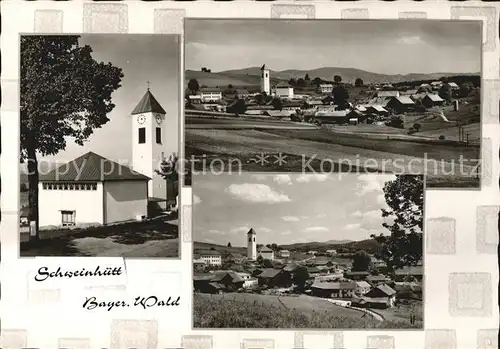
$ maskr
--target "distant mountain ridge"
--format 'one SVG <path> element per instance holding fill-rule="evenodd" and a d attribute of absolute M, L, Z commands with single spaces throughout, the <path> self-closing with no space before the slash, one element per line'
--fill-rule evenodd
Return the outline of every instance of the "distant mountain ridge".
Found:
<path fill-rule="evenodd" d="M 271 82 L 275 83 L 278 81 L 287 81 L 292 78 L 303 78 L 307 73 L 311 80 L 317 77 L 328 81 L 332 81 L 335 75 L 340 75 L 343 82 L 348 82 L 353 83 L 357 78 L 361 78 L 364 83 L 395 83 L 408 81 L 431 80 L 435 80 L 446 76 L 481 75 L 477 72 L 473 73 L 457 73 L 449 72 L 427 73 L 395 74 L 397 75 L 375 73 L 359 69 L 351 68 L 327 67 L 306 70 L 292 69 L 280 71 L 270 70 Z M 197 79 L 201 85 L 225 87 L 229 84 L 236 86 L 241 86 L 260 85 L 260 71 L 261 67 L 248 67 L 248 68 L 229 70 L 209 73 L 191 70 L 186 70 L 185 76 L 186 80 Z"/>
<path fill-rule="evenodd" d="M 446 76 L 477 75 L 481 74 L 477 72 L 465 73 L 441 72 L 431 73 L 390 74 L 385 74 L 370 72 L 365 70 L 353 68 L 329 67 L 324 67 L 309 70 L 297 69 L 291 69 L 279 71 L 270 70 L 271 77 L 279 78 L 285 80 L 292 78 L 303 78 L 307 73 L 311 79 L 318 77 L 327 80 L 333 80 L 333 75 L 340 75 L 345 82 L 354 82 L 356 78 L 360 78 L 366 83 L 378 83 L 385 82 L 392 83 L 408 81 L 423 80 L 434 80 Z M 260 76 L 260 71 L 261 67 L 250 67 L 246 68 L 216 72 L 216 74 L 245 75 L 255 75 Z"/>

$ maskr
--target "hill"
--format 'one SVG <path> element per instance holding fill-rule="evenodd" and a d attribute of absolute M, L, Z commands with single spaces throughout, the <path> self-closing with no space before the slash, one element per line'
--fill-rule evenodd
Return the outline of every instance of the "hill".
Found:
<path fill-rule="evenodd" d="M 378 246 L 376 241 L 372 239 L 365 240 L 358 241 L 342 240 L 331 240 L 323 242 L 315 242 L 299 243 L 284 245 L 279 245 L 280 248 L 298 252 L 306 252 L 310 250 L 314 250 L 320 252 L 324 252 L 329 249 L 346 249 L 355 251 L 358 250 L 364 250 L 369 253 L 375 253 Z M 246 247 L 230 247 L 214 244 L 194 241 L 194 250 L 206 250 L 213 249 L 223 254 L 230 253 L 235 253 L 246 254 Z"/>
<path fill-rule="evenodd" d="M 351 68 L 329 67 L 324 67 L 308 70 L 304 70 L 292 69 L 280 71 L 269 70 L 272 79 L 272 83 L 279 81 L 287 81 L 292 78 L 303 78 L 307 73 L 311 79 L 318 77 L 325 80 L 333 80 L 333 76 L 340 75 L 344 82 L 349 82 L 354 83 L 355 79 L 360 78 L 366 83 L 394 83 L 410 81 L 433 80 L 437 80 L 442 77 L 449 76 L 480 75 L 480 73 L 462 73 L 442 72 L 426 74 L 422 73 L 402 74 L 392 75 L 375 73 L 359 69 Z M 192 79 L 197 79 L 201 85 L 212 86 L 226 86 L 229 84 L 236 86 L 260 85 L 260 67 L 249 67 L 247 68 L 208 73 L 190 70 L 187 70 L 185 75 L 187 80 Z"/>

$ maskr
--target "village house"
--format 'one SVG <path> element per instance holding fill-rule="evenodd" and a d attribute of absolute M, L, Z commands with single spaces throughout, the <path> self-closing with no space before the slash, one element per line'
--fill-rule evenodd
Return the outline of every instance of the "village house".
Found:
<path fill-rule="evenodd" d="M 247 98 L 253 95 L 248 90 L 244 89 L 236 89 L 236 94 L 238 98 L 243 99 Z"/>
<path fill-rule="evenodd" d="M 371 259 L 371 264 L 374 268 L 378 269 L 382 269 L 387 267 L 387 265 L 384 261 L 372 256 Z"/>
<path fill-rule="evenodd" d="M 236 274 L 244 281 L 242 287 L 245 289 L 250 289 L 255 287 L 258 286 L 258 279 L 251 276 L 249 273 L 237 272 Z"/>
<path fill-rule="evenodd" d="M 386 285 L 378 285 L 370 290 L 365 296 L 367 298 L 367 303 L 373 302 L 370 305 L 370 307 L 374 308 L 378 306 L 385 308 L 393 307 L 396 299 L 396 291 L 390 287 Z"/>
<path fill-rule="evenodd" d="M 389 100 L 389 101 L 386 106 L 386 109 L 392 110 L 395 112 L 400 114 L 403 113 L 409 112 L 415 110 L 415 104 L 413 100 L 408 96 L 401 96 L 399 97 L 395 97 Z"/>
<path fill-rule="evenodd" d="M 283 258 L 289 258 L 290 256 L 290 251 L 285 249 L 286 250 L 280 250 L 279 252 L 279 256 Z"/>
<path fill-rule="evenodd" d="M 271 249 L 265 246 L 264 246 L 259 249 L 258 250 L 258 255 L 259 255 L 264 259 L 273 260 L 274 258 L 274 251 Z"/>
<path fill-rule="evenodd" d="M 400 95 L 399 91 L 391 91 L 379 90 L 381 91 L 377 91 L 377 97 L 389 98 L 394 97 L 399 97 Z"/>
<path fill-rule="evenodd" d="M 67 227 L 82 224 L 107 224 L 148 218 L 148 185 L 150 178 L 118 163 L 105 158 L 93 152 L 89 152 L 45 174 L 39 175 L 39 210 L 40 226 L 60 226 Z"/>
<path fill-rule="evenodd" d="M 452 90 L 458 90 L 460 89 L 459 85 L 454 82 L 449 82 L 448 85 Z"/>
<path fill-rule="evenodd" d="M 440 106 L 444 104 L 444 100 L 437 94 L 432 94 L 428 93 L 421 99 L 422 105 L 423 105 L 428 108 L 430 108 L 436 106 Z"/>
<path fill-rule="evenodd" d="M 291 274 L 287 272 L 282 269 L 267 268 L 262 271 L 257 277 L 258 279 L 258 283 L 260 286 L 265 285 L 270 288 L 277 287 L 286 287 L 291 285 Z"/>
<path fill-rule="evenodd" d="M 220 88 L 216 87 L 202 87 L 200 90 L 200 94 L 202 102 L 211 102 L 220 101 L 222 98 L 222 91 Z"/>
<path fill-rule="evenodd" d="M 355 289 L 356 294 L 364 296 L 363 295 L 370 291 L 371 287 L 371 286 L 368 282 L 364 281 L 357 281 L 355 282 L 356 286 L 356 291 Z"/>
<path fill-rule="evenodd" d="M 282 104 L 282 110 L 295 112 L 296 110 L 301 109 L 301 108 L 304 104 L 304 102 L 303 101 L 293 100 L 284 100 Z"/>
<path fill-rule="evenodd" d="M 310 277 L 313 278 L 314 278 L 320 275 L 321 271 L 318 267 L 314 266 L 313 266 L 306 267 Z"/>
<path fill-rule="evenodd" d="M 243 287 L 244 281 L 236 272 L 232 271 L 216 271 L 211 281 L 220 284 L 224 286 L 224 290 L 229 291 L 235 291 Z"/>
<path fill-rule="evenodd" d="M 359 281 L 365 280 L 370 274 L 368 271 L 350 271 L 344 273 L 345 277 L 352 280 Z"/>
<path fill-rule="evenodd" d="M 215 250 L 202 250 L 196 252 L 199 257 L 199 259 L 204 261 L 207 265 L 214 266 L 221 266 L 222 264 L 222 257 L 221 253 Z"/>
<path fill-rule="evenodd" d="M 372 285 L 373 286 L 375 286 L 386 283 L 388 280 L 389 279 L 385 276 L 383 275 L 370 275 L 366 277 L 366 281 Z"/>
<path fill-rule="evenodd" d="M 396 281 L 406 281 L 407 278 L 414 278 L 418 281 L 422 281 L 423 277 L 423 268 L 424 267 L 416 265 L 418 266 L 406 266 L 400 269 L 397 269 L 394 274 L 395 280 Z"/>
<path fill-rule="evenodd" d="M 321 100 L 317 100 L 313 99 L 312 101 L 311 99 L 306 101 L 304 106 L 302 106 L 306 108 L 305 109 L 317 108 L 319 106 L 323 105 L 323 102 Z"/>
<path fill-rule="evenodd" d="M 272 90 L 272 94 L 277 97 L 290 99 L 294 97 L 294 88 L 285 83 L 281 82 L 274 86 Z"/>
<path fill-rule="evenodd" d="M 315 256 L 317 253 L 317 251 L 310 250 L 309 252 L 308 250 L 306 254 Z"/>
<path fill-rule="evenodd" d="M 324 298 L 352 298 L 355 293 L 356 288 L 356 284 L 353 282 L 315 282 L 311 287 L 311 295 Z"/>
<path fill-rule="evenodd" d="M 296 269 L 297 271 L 298 266 L 296 264 L 293 263 L 287 264 L 281 269 L 286 272 L 291 273 L 295 272 Z"/>
<path fill-rule="evenodd" d="M 347 115 L 347 116 L 349 119 L 349 123 L 356 123 L 354 124 L 362 123 L 366 123 L 368 119 L 368 117 L 363 113 L 355 109 L 352 109 Z"/>
<path fill-rule="evenodd" d="M 331 84 L 320 84 L 319 87 L 319 91 L 324 94 L 331 93 L 332 93 L 333 89 L 333 85 Z"/>
<path fill-rule="evenodd" d="M 344 111 L 320 111 L 316 112 L 314 118 L 314 122 L 320 124 L 344 124 L 348 123 L 349 119 L 347 115 L 347 110 L 342 110 Z"/>
<path fill-rule="evenodd" d="M 239 253 L 233 252 L 227 254 L 224 259 L 225 262 L 240 263 L 245 259 L 245 256 Z"/>
<path fill-rule="evenodd" d="M 212 282 L 214 274 L 210 273 L 202 273 L 193 275 L 193 288 L 195 292 L 208 293 L 214 294 L 223 292 L 224 286 L 220 284 Z"/>
<path fill-rule="evenodd" d="M 203 270 L 207 265 L 207 263 L 203 260 L 198 257 L 200 256 L 193 256 L 193 268 L 196 270 Z"/>
<path fill-rule="evenodd" d="M 438 90 L 443 84 L 443 82 L 439 81 L 434 81 L 433 83 L 432 81 L 430 85 L 432 90 Z"/>
<path fill-rule="evenodd" d="M 330 249 L 326 251 L 326 254 L 329 256 L 333 256 L 337 255 L 337 251 L 334 249 Z"/>

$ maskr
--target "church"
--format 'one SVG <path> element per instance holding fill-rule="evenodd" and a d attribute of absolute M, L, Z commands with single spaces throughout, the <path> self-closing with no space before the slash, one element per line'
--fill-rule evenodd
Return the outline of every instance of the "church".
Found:
<path fill-rule="evenodd" d="M 178 184 L 167 181 L 155 171 L 160 169 L 161 162 L 169 156 L 164 145 L 167 127 L 171 126 L 164 110 L 148 88 L 145 94 L 131 113 L 132 167 L 128 167 L 106 158 L 93 152 L 89 152 L 39 177 L 39 208 L 40 226 L 72 226 L 80 224 L 108 224 L 136 220 L 140 220 L 160 214 L 177 206 Z"/>

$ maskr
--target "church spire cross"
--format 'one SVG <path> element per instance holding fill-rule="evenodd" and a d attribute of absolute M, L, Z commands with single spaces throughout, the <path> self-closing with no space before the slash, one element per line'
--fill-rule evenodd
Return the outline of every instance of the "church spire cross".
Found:
<path fill-rule="evenodd" d="M 146 81 L 147 85 L 147 89 L 149 92 L 150 88 L 150 81 Z"/>

